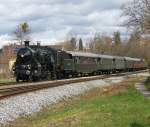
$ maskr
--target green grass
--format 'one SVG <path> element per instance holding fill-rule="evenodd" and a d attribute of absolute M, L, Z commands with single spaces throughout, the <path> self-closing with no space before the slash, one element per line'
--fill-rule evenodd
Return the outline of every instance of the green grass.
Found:
<path fill-rule="evenodd" d="M 0 74 L 0 85 L 9 83 L 13 83 L 16 82 L 14 77 L 9 78 L 11 77 L 9 76 L 8 75 L 10 74 L 6 75 L 7 74 Z"/>
<path fill-rule="evenodd" d="M 145 84 L 146 88 L 150 90 L 150 78 L 149 76 L 145 82 Z"/>
<path fill-rule="evenodd" d="M 1 80 L 0 78 L 0 85 L 3 84 L 16 82 L 15 79 L 6 79 L 2 78 Z"/>
<path fill-rule="evenodd" d="M 117 90 L 113 90 L 107 93 L 103 92 L 102 89 L 94 89 L 82 95 L 74 97 L 75 98 L 70 98 L 66 101 L 61 102 L 52 106 L 53 107 L 48 107 L 37 113 L 31 116 L 22 117 L 17 120 L 13 123 L 10 125 L 13 127 L 150 127 L 150 99 L 149 99 L 145 97 L 134 88 L 133 86 L 135 82 L 131 81 L 126 83 L 129 87 L 121 87 Z"/>

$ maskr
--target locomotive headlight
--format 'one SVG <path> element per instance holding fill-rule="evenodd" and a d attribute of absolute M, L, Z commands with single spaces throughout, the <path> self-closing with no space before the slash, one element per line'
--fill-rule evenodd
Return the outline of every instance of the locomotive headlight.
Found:
<path fill-rule="evenodd" d="M 31 69 L 31 65 L 27 65 L 28 69 Z"/>
<path fill-rule="evenodd" d="M 35 74 L 39 72 L 37 71 L 36 69 L 34 72 Z"/>
<path fill-rule="evenodd" d="M 27 69 L 26 74 L 29 75 L 30 73 L 29 69 L 28 71 Z"/>
<path fill-rule="evenodd" d="M 22 59 L 24 56 L 25 55 L 21 55 Z"/>

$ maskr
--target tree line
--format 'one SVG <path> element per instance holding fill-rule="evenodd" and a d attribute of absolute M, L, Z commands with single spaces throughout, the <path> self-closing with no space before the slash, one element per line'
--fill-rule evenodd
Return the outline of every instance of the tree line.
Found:
<path fill-rule="evenodd" d="M 63 48 L 65 50 L 82 51 L 97 53 L 102 54 L 111 55 L 122 56 L 126 56 L 140 58 L 147 58 L 149 57 L 148 53 L 149 55 L 150 44 L 146 43 L 150 40 L 149 39 L 143 38 L 139 32 L 133 32 L 128 39 L 122 40 L 121 41 L 120 32 L 119 31 L 115 32 L 114 31 L 113 37 L 109 36 L 105 34 L 96 33 L 93 38 L 89 39 L 87 44 L 83 46 L 83 42 L 81 38 L 79 39 L 74 38 L 76 37 L 71 38 L 71 40 L 64 43 Z M 77 40 L 79 40 L 78 42 L 78 46 L 77 44 Z M 80 48 L 81 47 L 83 48 Z"/>

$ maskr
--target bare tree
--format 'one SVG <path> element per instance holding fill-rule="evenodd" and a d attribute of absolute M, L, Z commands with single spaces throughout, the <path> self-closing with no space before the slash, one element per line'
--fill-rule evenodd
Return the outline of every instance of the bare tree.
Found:
<path fill-rule="evenodd" d="M 63 46 L 64 51 L 65 50 L 72 51 L 76 50 L 76 39 L 77 38 L 73 37 L 69 40 L 67 40 L 62 44 Z"/>
<path fill-rule="evenodd" d="M 111 52 L 112 38 L 106 35 L 102 34 L 96 33 L 94 37 L 94 38 L 91 39 L 89 45 L 90 51 L 97 53 L 105 54 L 109 54 Z"/>
<path fill-rule="evenodd" d="M 63 50 L 72 51 L 72 46 L 70 42 L 71 41 L 66 41 L 62 44 Z"/>
<path fill-rule="evenodd" d="M 125 25 L 129 27 L 134 29 L 134 31 L 138 31 L 144 35 L 146 34 L 150 34 L 150 0 L 134 0 L 130 3 L 127 4 L 129 5 L 125 5 L 124 8 L 123 15 L 128 17 L 127 18 Z M 145 46 L 145 44 L 141 44 L 141 37 L 138 36 L 141 34 L 137 33 L 132 33 L 128 43 L 127 44 L 125 49 L 127 49 L 128 53 L 127 55 L 135 57 L 139 57 L 144 58 L 147 60 L 149 67 L 150 65 L 150 45 L 149 43 L 150 39 L 148 39 L 148 41 Z M 145 38 L 142 39 L 145 41 Z"/>
<path fill-rule="evenodd" d="M 70 41 L 72 48 L 72 50 L 75 50 L 76 49 L 76 45 L 77 41 L 75 37 L 72 37 Z"/>
<path fill-rule="evenodd" d="M 19 24 L 16 29 L 17 30 L 13 31 L 13 34 L 17 40 L 18 40 L 21 45 L 22 45 L 24 40 L 29 40 L 29 36 L 30 30 L 29 26 L 27 22 L 26 22 Z"/>
<path fill-rule="evenodd" d="M 64 48 L 64 49 L 74 51 L 72 50 L 76 50 L 77 46 L 76 48 L 77 40 L 77 34 L 75 32 L 71 31 L 69 31 L 66 36 L 66 40 L 65 43 L 66 41 Z"/>
<path fill-rule="evenodd" d="M 134 57 L 141 57 L 141 52 L 143 52 L 139 50 L 141 50 L 141 46 L 143 46 L 139 43 L 141 43 L 141 34 L 140 36 L 139 32 L 133 32 L 130 36 L 130 37 L 126 45 L 126 52 L 127 50 L 126 54 L 127 56 Z"/>
<path fill-rule="evenodd" d="M 125 5 L 124 5 L 123 9 L 124 7 L 123 11 L 124 9 L 123 14 L 125 16 L 127 16 L 127 20 L 125 21 L 125 25 L 129 27 L 137 30 L 142 32 L 146 32 L 150 30 L 150 1 L 148 0 L 133 0 L 132 2 Z"/>

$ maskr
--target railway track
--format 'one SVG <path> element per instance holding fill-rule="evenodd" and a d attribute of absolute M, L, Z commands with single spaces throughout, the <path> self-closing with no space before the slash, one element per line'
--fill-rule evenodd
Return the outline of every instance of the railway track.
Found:
<path fill-rule="evenodd" d="M 68 84 L 82 82 L 94 80 L 102 79 L 110 77 L 121 76 L 129 75 L 138 73 L 147 72 L 147 70 L 143 70 L 141 71 L 131 72 L 121 73 L 105 75 L 94 76 L 88 77 L 75 78 L 69 79 L 60 80 L 48 81 L 39 82 L 29 83 L 25 83 L 10 85 L 6 85 L 0 86 L 0 100 L 6 98 L 20 94 L 29 92 L 38 90 L 48 88 L 60 86 Z"/>

